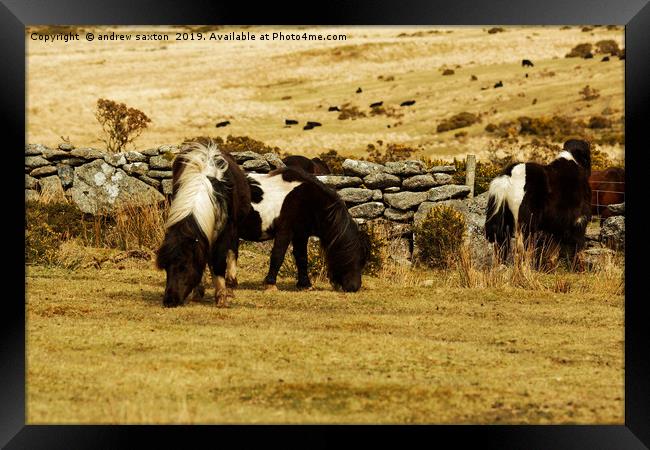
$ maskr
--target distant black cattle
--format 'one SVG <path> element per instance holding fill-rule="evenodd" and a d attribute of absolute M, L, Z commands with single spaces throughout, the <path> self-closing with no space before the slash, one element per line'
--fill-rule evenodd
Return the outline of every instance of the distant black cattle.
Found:
<path fill-rule="evenodd" d="M 370 104 L 371 109 L 372 108 L 379 107 L 383 105 L 383 101 L 378 101 L 380 102 L 377 102 Z"/>
<path fill-rule="evenodd" d="M 217 122 L 216 127 L 224 127 L 230 124 L 230 121 L 223 121 L 218 123 Z"/>
<path fill-rule="evenodd" d="M 296 120 L 289 119 L 285 119 L 285 125 L 293 125 L 298 124 L 298 121 Z"/>
<path fill-rule="evenodd" d="M 522 67 L 533 67 L 534 65 L 531 61 L 527 59 L 523 59 L 522 62 Z"/>
<path fill-rule="evenodd" d="M 303 130 L 309 130 L 319 126 L 322 126 L 322 124 L 318 122 L 308 121 L 304 127 L 303 126 Z"/>
<path fill-rule="evenodd" d="M 494 86 L 494 88 L 504 87 L 503 86 L 503 85 L 502 81 L 497 82 Z"/>
<path fill-rule="evenodd" d="M 526 72 L 525 77 L 528 78 L 528 73 L 527 74 Z"/>
<path fill-rule="evenodd" d="M 329 112 L 334 111 L 340 111 L 339 107 L 337 106 L 330 106 L 328 109 Z"/>
<path fill-rule="evenodd" d="M 606 56 L 602 58 L 601 61 L 602 62 L 606 62 L 610 60 L 611 59 L 607 56 Z"/>
<path fill-rule="evenodd" d="M 356 93 L 361 93 L 362 92 L 362 88 L 360 86 L 356 91 Z"/>
<path fill-rule="evenodd" d="M 410 106 L 414 104 L 415 104 L 416 101 L 414 100 L 409 100 L 401 103 L 400 106 Z"/>
<path fill-rule="evenodd" d="M 471 75 L 471 76 L 470 80 L 473 81 L 479 80 L 478 79 L 475 75 Z"/>

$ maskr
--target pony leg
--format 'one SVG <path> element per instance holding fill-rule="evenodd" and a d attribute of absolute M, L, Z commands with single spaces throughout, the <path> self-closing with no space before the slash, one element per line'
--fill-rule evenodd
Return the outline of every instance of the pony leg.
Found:
<path fill-rule="evenodd" d="M 227 254 L 231 241 L 230 242 L 231 236 L 230 230 L 225 230 L 214 243 L 213 245 L 210 264 L 215 287 L 215 303 L 219 306 L 227 306 L 226 301 L 228 297 L 234 297 L 232 290 L 226 287 L 226 266 Z"/>
<path fill-rule="evenodd" d="M 238 255 L 239 239 L 235 239 L 232 246 L 233 248 L 228 250 L 226 256 L 226 283 L 227 287 L 234 288 L 238 287 L 237 274 L 237 263 Z"/>
<path fill-rule="evenodd" d="M 292 239 L 293 253 L 297 268 L 297 287 L 301 289 L 309 289 L 312 285 L 309 278 L 308 269 L 308 252 L 307 248 L 308 240 L 308 236 L 297 235 Z"/>
<path fill-rule="evenodd" d="M 283 233 L 281 232 L 276 235 L 271 254 L 269 270 L 264 280 L 264 283 L 266 290 L 277 290 L 276 281 L 277 275 L 282 264 L 291 239 L 290 233 Z"/>

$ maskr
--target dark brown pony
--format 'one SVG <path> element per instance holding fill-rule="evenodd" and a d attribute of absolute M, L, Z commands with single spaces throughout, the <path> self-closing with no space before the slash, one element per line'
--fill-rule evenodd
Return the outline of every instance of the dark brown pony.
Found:
<path fill-rule="evenodd" d="M 306 171 L 308 173 L 316 175 L 328 175 L 332 173 L 328 165 L 318 157 L 310 159 L 301 155 L 293 155 L 284 158 L 283 161 L 288 167 L 296 167 Z"/>
<path fill-rule="evenodd" d="M 198 297 L 203 297 L 202 277 L 206 264 L 210 267 L 215 285 L 215 301 L 220 304 L 231 293 L 226 288 L 226 275 L 227 257 L 234 259 L 229 251 L 236 252 L 237 225 L 249 212 L 251 207 L 250 190 L 246 176 L 229 154 L 220 151 L 212 141 L 191 142 L 188 149 L 176 156 L 173 165 L 173 186 L 172 201 L 165 226 L 166 230 L 164 241 L 158 251 L 156 261 L 158 268 L 166 270 L 166 286 L 162 304 L 167 307 L 179 306 L 184 303 L 193 289 Z"/>
<path fill-rule="evenodd" d="M 592 197 L 591 201 L 592 215 L 601 216 L 601 222 L 612 214 L 607 205 L 622 203 L 626 200 L 624 195 L 625 187 L 625 170 L 620 168 L 613 167 L 600 171 L 593 171 L 589 179 L 589 183 L 592 190 Z"/>

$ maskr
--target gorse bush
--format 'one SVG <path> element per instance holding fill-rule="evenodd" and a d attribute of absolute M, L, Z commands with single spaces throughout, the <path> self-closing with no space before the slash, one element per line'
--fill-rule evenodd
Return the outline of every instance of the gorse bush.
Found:
<path fill-rule="evenodd" d="M 104 141 L 108 152 L 119 152 L 125 149 L 126 145 L 133 142 L 148 126 L 151 121 L 147 115 L 138 109 L 128 107 L 123 103 L 118 103 L 114 101 L 106 99 L 99 99 L 97 102 L 97 109 L 95 115 L 105 134 Z"/>
<path fill-rule="evenodd" d="M 379 140 L 376 147 L 375 144 L 368 144 L 366 150 L 368 156 L 365 158 L 369 161 L 381 164 L 384 164 L 389 161 L 399 161 L 412 159 L 414 154 L 416 154 L 420 150 L 407 145 L 396 143 L 389 143 L 384 147 L 383 141 Z"/>
<path fill-rule="evenodd" d="M 445 268 L 458 255 L 462 245 L 465 228 L 465 221 L 463 215 L 451 206 L 443 205 L 438 205 L 431 208 L 423 220 L 414 226 L 414 243 L 417 250 L 417 262 L 432 268 Z"/>
<path fill-rule="evenodd" d="M 341 175 L 344 173 L 342 166 L 342 163 L 345 161 L 346 157 L 341 155 L 335 150 L 331 149 L 326 152 L 322 152 L 317 156 L 324 162 L 325 162 L 330 169 L 332 174 Z"/>
<path fill-rule="evenodd" d="M 568 58 L 573 57 L 577 57 L 584 58 L 587 54 L 591 53 L 592 48 L 592 44 L 588 43 L 583 43 L 575 46 L 569 53 L 564 56 Z"/>
<path fill-rule="evenodd" d="M 467 112 L 462 112 L 453 116 L 448 119 L 442 120 L 437 127 L 437 132 L 443 132 L 455 129 L 466 127 L 474 124 L 480 121 L 479 116 L 475 114 Z"/>
<path fill-rule="evenodd" d="M 261 142 L 247 136 L 236 136 L 228 135 L 225 141 L 220 136 L 213 139 L 220 149 L 229 152 L 235 152 L 252 151 L 259 154 L 263 154 L 271 152 L 281 154 L 281 149 L 277 147 L 273 147 Z"/>

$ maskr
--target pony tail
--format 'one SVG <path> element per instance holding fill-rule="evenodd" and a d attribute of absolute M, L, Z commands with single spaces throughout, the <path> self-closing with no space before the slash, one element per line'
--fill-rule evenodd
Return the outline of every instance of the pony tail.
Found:
<path fill-rule="evenodd" d="M 486 237 L 489 242 L 503 242 L 509 238 L 514 229 L 514 217 L 508 205 L 507 196 L 507 191 L 511 188 L 510 177 L 503 175 L 494 179 L 490 184 L 486 215 L 485 229 Z"/>
<path fill-rule="evenodd" d="M 177 156 L 179 163 L 173 166 L 173 179 L 177 187 L 165 226 L 167 229 L 184 219 L 192 215 L 198 226 L 211 244 L 222 231 L 228 218 L 227 206 L 224 197 L 216 194 L 211 181 L 225 182 L 226 174 L 229 165 L 214 143 L 210 141 L 207 145 L 197 142 L 189 143 L 189 149 Z"/>

